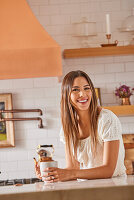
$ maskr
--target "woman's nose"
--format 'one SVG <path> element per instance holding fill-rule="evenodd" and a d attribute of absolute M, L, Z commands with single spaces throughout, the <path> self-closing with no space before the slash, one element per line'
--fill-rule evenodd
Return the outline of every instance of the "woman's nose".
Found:
<path fill-rule="evenodd" d="M 83 90 L 82 89 L 79 93 L 79 95 L 80 97 L 85 95 L 85 91 Z"/>

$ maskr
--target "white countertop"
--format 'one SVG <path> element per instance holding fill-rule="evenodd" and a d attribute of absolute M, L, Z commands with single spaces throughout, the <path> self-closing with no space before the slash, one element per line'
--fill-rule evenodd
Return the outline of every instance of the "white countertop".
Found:
<path fill-rule="evenodd" d="M 25 184 L 21 186 L 1 186 L 0 189 L 0 200 L 1 200 L 2 195 L 8 196 L 12 194 L 19 194 L 30 193 L 31 195 L 35 195 L 35 193 L 38 193 L 38 195 L 41 191 L 41 195 L 55 192 L 59 192 L 74 191 L 78 193 L 77 191 L 79 190 L 84 191 L 92 191 L 96 188 L 100 189 L 99 188 L 104 191 L 108 190 L 108 188 L 121 188 L 128 188 L 128 187 L 134 190 L 134 187 L 133 188 L 130 186 L 134 186 L 134 175 L 130 175 L 126 177 L 121 177 L 108 179 L 104 179 L 88 180 L 82 180 L 63 182 L 52 183 L 46 184 L 47 183 L 38 182 L 34 184 Z M 25 199 L 23 196 L 23 200 Z M 83 199 L 85 200 L 87 198 Z M 134 200 L 134 195 L 133 198 Z M 39 197 L 38 200 L 40 199 Z M 51 199 L 53 198 L 48 198 Z"/>
<path fill-rule="evenodd" d="M 89 188 L 106 187 L 128 185 L 134 185 L 134 175 L 130 175 L 126 177 L 121 177 L 108 179 L 104 179 L 86 180 L 87 179 L 83 180 L 71 181 L 63 182 L 51 183 L 47 184 L 42 182 L 38 182 L 33 184 L 25 184 L 21 186 L 1 186 L 0 189 L 0 194 L 14 193 L 31 192 L 45 191 L 62 190 L 78 189 L 83 188 Z"/>

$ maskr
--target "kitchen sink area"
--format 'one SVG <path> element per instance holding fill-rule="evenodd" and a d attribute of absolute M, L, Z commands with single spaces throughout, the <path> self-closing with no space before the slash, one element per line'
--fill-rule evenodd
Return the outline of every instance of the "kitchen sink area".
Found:
<path fill-rule="evenodd" d="M 17 186 L 21 186 L 25 184 L 33 184 L 37 182 L 42 182 L 40 179 L 36 178 L 31 178 L 27 179 L 23 178 L 25 179 L 15 179 L 7 180 L 9 179 L 5 180 L 0 180 L 0 186 L 12 186 L 10 185 Z"/>

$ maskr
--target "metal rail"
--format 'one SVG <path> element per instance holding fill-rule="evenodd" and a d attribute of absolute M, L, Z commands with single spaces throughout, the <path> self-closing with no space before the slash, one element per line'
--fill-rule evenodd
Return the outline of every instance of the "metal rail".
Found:
<path fill-rule="evenodd" d="M 42 114 L 42 110 L 40 109 L 14 109 L 12 110 L 0 110 L 0 113 L 14 113 L 27 112 L 39 112 L 41 116 Z"/>
<path fill-rule="evenodd" d="M 42 111 L 39 109 L 14 109 L 12 110 L 0 110 L 0 122 L 13 121 L 23 121 L 38 120 L 39 122 L 38 128 L 39 126 L 39 128 L 43 128 L 43 126 L 42 119 L 40 117 L 26 118 L 3 118 L 2 113 L 13 113 L 28 112 L 39 112 L 40 114 L 41 115 L 42 115 Z"/>

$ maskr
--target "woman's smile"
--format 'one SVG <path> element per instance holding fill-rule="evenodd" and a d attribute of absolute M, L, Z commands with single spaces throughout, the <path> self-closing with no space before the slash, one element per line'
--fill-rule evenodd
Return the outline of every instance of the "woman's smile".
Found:
<path fill-rule="evenodd" d="M 82 99 L 80 100 L 76 100 L 80 103 L 85 103 L 89 100 L 87 99 Z"/>
<path fill-rule="evenodd" d="M 82 108 L 85 108 L 85 105 L 87 109 L 89 108 L 89 103 L 88 103 L 88 99 L 77 100 L 78 103 L 80 104 L 82 110 Z M 84 109 L 84 110 L 86 110 Z"/>

